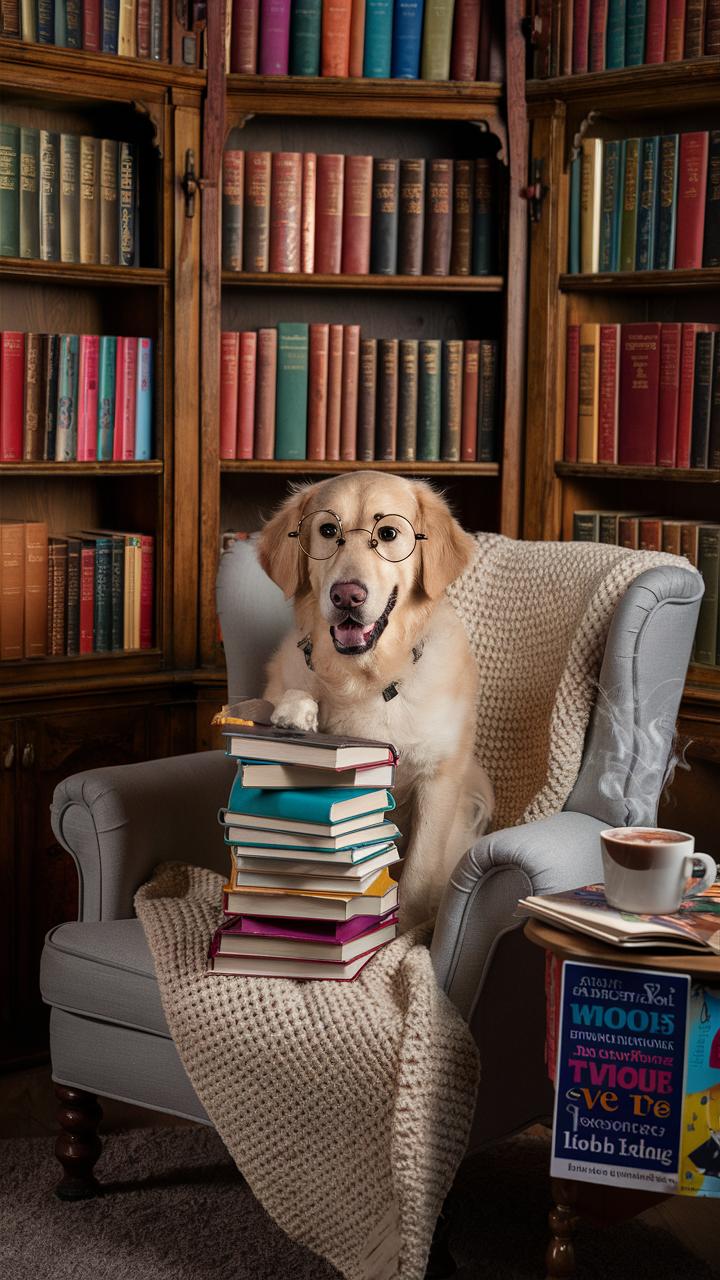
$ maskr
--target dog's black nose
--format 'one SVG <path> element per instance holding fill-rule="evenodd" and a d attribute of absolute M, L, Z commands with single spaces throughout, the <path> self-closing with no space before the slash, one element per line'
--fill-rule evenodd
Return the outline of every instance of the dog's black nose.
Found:
<path fill-rule="evenodd" d="M 356 580 L 335 582 L 330 589 L 330 597 L 332 602 L 337 608 L 350 610 L 361 606 L 367 598 L 367 591 L 363 585 Z"/>

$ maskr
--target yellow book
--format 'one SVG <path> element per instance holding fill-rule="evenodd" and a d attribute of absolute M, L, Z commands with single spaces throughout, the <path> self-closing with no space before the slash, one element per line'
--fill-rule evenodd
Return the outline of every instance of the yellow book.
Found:
<path fill-rule="evenodd" d="M 601 208 L 603 144 L 601 139 L 591 138 L 584 138 L 582 142 L 581 163 L 581 216 L 580 267 L 582 273 L 596 273 L 599 269 L 599 255 Z"/>
<path fill-rule="evenodd" d="M 597 462 L 598 456 L 599 380 L 599 360 L 600 356 L 599 325 L 594 323 L 582 323 L 580 327 L 578 428 L 578 462 Z"/>
<path fill-rule="evenodd" d="M 380 917 L 398 905 L 398 887 L 385 867 L 363 893 L 338 892 L 291 889 L 279 890 L 246 885 L 234 889 L 231 881 L 224 886 L 224 906 L 227 913 L 290 918 L 323 919 L 342 921 L 361 915 Z"/>

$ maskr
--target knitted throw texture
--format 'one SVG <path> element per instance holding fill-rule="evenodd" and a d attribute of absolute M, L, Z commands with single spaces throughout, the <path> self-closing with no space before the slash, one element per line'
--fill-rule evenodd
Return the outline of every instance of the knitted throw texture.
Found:
<path fill-rule="evenodd" d="M 288 1234 L 331 1261 L 348 1280 L 422 1280 L 435 1223 L 465 1149 L 473 1113 L 478 1074 L 477 1052 L 468 1028 L 434 979 L 425 930 L 414 930 L 382 949 L 352 984 L 206 975 L 209 938 L 221 919 L 221 876 L 195 867 L 164 863 L 136 895 L 135 906 L 151 947 L 168 1025 L 189 1077 L 207 1113 L 259 1201 Z M 577 775 L 598 672 L 613 609 L 632 578 L 656 563 L 677 563 L 676 558 L 593 544 L 518 543 L 495 535 L 479 534 L 476 560 L 448 593 L 465 625 L 481 673 L 476 750 L 496 786 L 495 828 L 548 816 L 562 808 Z"/>

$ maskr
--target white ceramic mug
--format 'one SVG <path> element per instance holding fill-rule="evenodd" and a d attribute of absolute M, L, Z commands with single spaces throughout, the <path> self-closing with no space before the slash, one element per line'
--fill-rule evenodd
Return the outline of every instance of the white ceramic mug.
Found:
<path fill-rule="evenodd" d="M 617 909 L 640 914 L 660 915 L 676 912 L 684 898 L 696 894 L 709 887 L 716 880 L 718 869 L 715 861 L 710 855 L 694 852 L 694 837 L 687 833 L 659 828 L 637 827 L 622 827 L 604 830 L 600 835 L 605 881 L 605 893 L 608 903 Z M 699 876 L 698 882 L 688 888 L 688 880 Z M 704 874 L 695 869 L 696 862 L 704 866 Z"/>

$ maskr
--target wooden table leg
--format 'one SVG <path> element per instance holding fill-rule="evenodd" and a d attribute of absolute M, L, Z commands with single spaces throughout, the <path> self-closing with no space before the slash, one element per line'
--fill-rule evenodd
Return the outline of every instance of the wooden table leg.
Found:
<path fill-rule="evenodd" d="M 576 1274 L 573 1236 L 578 1219 L 575 1206 L 577 1199 L 577 1185 L 569 1180 L 553 1179 L 551 1184 L 554 1203 L 548 1218 L 551 1234 L 551 1238 L 546 1255 L 546 1280 L 568 1280 Z"/>

